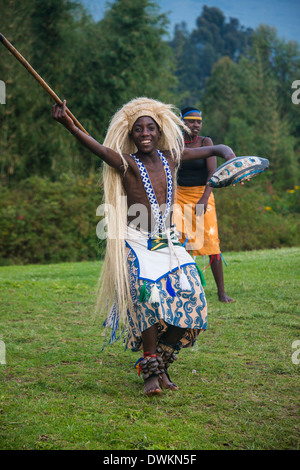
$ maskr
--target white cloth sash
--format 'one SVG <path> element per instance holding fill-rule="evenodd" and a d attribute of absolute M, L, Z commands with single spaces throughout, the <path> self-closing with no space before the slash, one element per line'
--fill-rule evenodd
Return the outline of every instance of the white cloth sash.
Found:
<path fill-rule="evenodd" d="M 132 249 L 137 258 L 138 264 L 138 277 L 141 279 L 147 280 L 155 282 L 166 275 L 171 271 L 174 271 L 180 267 L 189 264 L 195 264 L 195 262 L 183 246 L 175 245 L 170 246 L 152 251 L 148 249 L 148 233 L 136 229 L 127 225 L 125 238 L 128 247 Z M 161 234 L 167 238 L 167 233 L 165 232 Z"/>

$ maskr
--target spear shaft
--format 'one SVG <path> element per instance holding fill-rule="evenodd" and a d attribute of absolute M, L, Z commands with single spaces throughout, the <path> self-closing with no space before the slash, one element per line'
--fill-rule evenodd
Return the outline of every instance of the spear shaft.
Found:
<path fill-rule="evenodd" d="M 0 33 L 0 40 L 2 43 L 14 56 L 27 70 L 38 82 L 45 90 L 54 100 L 58 105 L 62 106 L 63 102 L 57 95 L 42 78 L 33 68 L 23 56 L 19 52 L 5 37 L 5 36 Z M 86 134 L 88 135 L 88 133 L 68 108 L 66 110 L 68 114 L 72 119 L 78 128 L 82 130 Z"/>

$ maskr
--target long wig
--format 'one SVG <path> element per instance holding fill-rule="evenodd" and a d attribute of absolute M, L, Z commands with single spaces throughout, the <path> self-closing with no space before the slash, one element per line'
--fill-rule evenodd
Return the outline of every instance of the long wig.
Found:
<path fill-rule="evenodd" d="M 99 287 L 96 306 L 96 312 L 111 310 L 112 306 L 117 310 L 121 320 L 126 320 L 127 309 L 132 308 L 129 282 L 126 259 L 125 234 L 127 211 L 126 196 L 122 182 L 123 175 L 117 170 L 104 163 L 103 178 L 105 203 L 109 209 L 107 217 L 107 235 L 105 260 L 99 281 Z M 172 105 L 144 97 L 133 99 L 116 112 L 111 120 L 103 145 L 112 149 L 119 153 L 123 162 L 125 175 L 128 165 L 123 155 L 134 153 L 138 151 L 131 138 L 131 131 L 134 124 L 139 117 L 148 116 L 155 120 L 161 132 L 161 136 L 158 144 L 161 151 L 169 151 L 172 158 L 178 168 L 184 146 L 182 127 L 186 127 L 176 113 L 176 108 Z"/>

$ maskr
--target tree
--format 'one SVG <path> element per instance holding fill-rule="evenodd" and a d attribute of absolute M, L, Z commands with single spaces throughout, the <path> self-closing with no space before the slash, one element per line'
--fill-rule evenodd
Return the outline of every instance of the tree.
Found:
<path fill-rule="evenodd" d="M 296 106 L 292 101 L 291 97 L 292 93 L 292 83 L 300 77 L 300 53 L 299 44 L 295 41 L 287 41 L 279 38 L 276 29 L 266 25 L 262 25 L 254 31 L 253 38 L 253 48 L 260 51 L 261 57 L 265 72 L 272 76 L 276 83 L 276 89 L 278 93 L 278 104 L 281 115 L 288 119 L 292 133 L 298 140 L 298 145 L 300 145 L 300 106 Z"/>
<path fill-rule="evenodd" d="M 173 63 L 172 52 L 165 40 L 167 17 L 159 13 L 157 5 L 149 0 L 142 0 L 137 3 L 133 0 L 117 0 L 108 5 L 103 20 L 96 22 L 88 15 L 80 4 L 70 0 L 24 0 L 21 5 L 15 0 L 0 0 L 4 19 L 1 32 L 10 40 L 61 99 L 66 98 L 68 106 L 90 134 L 101 141 L 105 134 L 110 117 L 124 102 L 139 95 L 170 101 L 176 81 L 172 71 Z M 3 181 L 16 182 L 33 174 L 57 179 L 62 172 L 87 173 L 99 166 L 99 160 L 84 148 L 50 117 L 51 100 L 40 86 L 17 61 L 2 47 L 1 52 L 5 59 L 0 65 L 0 77 L 7 85 L 8 100 L 0 120 L 1 143 L 0 170 Z"/>
<path fill-rule="evenodd" d="M 32 174 L 46 175 L 54 177 L 72 166 L 72 154 L 76 146 L 64 135 L 51 125 L 50 108 L 53 102 L 41 87 L 34 79 L 9 52 L 2 47 L 1 54 L 5 58 L 1 63 L 0 72 L 7 86 L 7 103 L 1 119 L 1 139 L 3 152 L 1 152 L 1 175 L 4 180 L 16 181 Z M 26 0 L 21 4 L 13 0 L 5 2 L 1 0 L 3 16 L 2 32 L 12 43 L 59 96 L 63 96 L 62 86 L 65 82 L 66 70 L 71 69 L 71 64 L 66 60 L 74 29 L 76 5 L 68 0 L 53 0 L 46 2 L 39 0 Z M 65 55 L 61 54 L 64 49 Z"/>
<path fill-rule="evenodd" d="M 98 66 L 102 71 L 102 76 L 99 85 L 99 108 L 101 115 L 106 123 L 113 112 L 117 110 L 123 103 L 136 96 L 146 96 L 163 100 L 168 100 L 172 95 L 170 91 L 175 81 L 172 71 L 172 53 L 164 39 L 168 22 L 165 14 L 159 14 L 157 4 L 148 0 L 118 0 L 108 5 L 111 7 L 106 11 L 104 18 L 97 26 L 102 42 L 102 48 L 98 57 Z"/>
<path fill-rule="evenodd" d="M 12 177 L 22 164 L 20 152 L 19 153 L 20 140 L 24 134 L 17 120 L 20 115 L 24 114 L 29 107 L 29 98 L 30 80 L 27 73 L 25 73 L 21 66 L 1 44 L 0 52 L 1 56 L 0 65 L 0 79 L 6 84 L 6 104 L 0 106 L 0 175 L 2 180 L 6 178 Z M 28 31 L 29 22 L 28 20 L 29 2 L 23 2 L 19 4 L 12 0 L 0 0 L 0 7 L 2 19 L 1 31 L 9 40 L 13 41 L 16 45 L 21 44 L 26 30 Z M 28 55 L 30 48 L 28 42 L 23 41 L 23 54 Z"/>
<path fill-rule="evenodd" d="M 227 23 L 223 12 L 217 8 L 204 6 L 201 14 L 196 20 L 196 28 L 189 34 L 186 29 L 186 25 L 183 24 L 175 26 L 174 37 L 170 43 L 175 53 L 177 61 L 176 75 L 179 81 L 178 91 L 184 92 L 184 99 L 181 105 L 186 105 L 199 102 L 206 86 L 206 81 L 210 74 L 215 63 L 224 56 L 230 57 L 233 61 L 237 61 L 251 43 L 251 29 L 246 29 L 242 27 L 237 19 L 231 17 Z"/>
<path fill-rule="evenodd" d="M 255 40 L 252 48 L 247 55 L 241 58 L 237 64 L 228 58 L 221 59 L 215 66 L 211 76 L 208 80 L 205 94 L 203 98 L 203 107 L 206 133 L 210 133 L 216 142 L 224 142 L 233 147 L 237 155 L 257 155 L 270 159 L 269 178 L 279 187 L 289 187 L 297 182 L 299 175 L 297 160 L 297 147 L 289 117 L 283 112 L 278 74 L 268 63 L 266 55 L 266 43 Z M 276 53 L 272 58 L 274 65 L 276 62 Z"/>

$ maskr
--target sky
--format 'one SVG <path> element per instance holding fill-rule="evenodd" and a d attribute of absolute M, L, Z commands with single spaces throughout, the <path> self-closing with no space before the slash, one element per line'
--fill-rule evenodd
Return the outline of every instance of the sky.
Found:
<path fill-rule="evenodd" d="M 263 23 L 276 28 L 279 38 L 287 40 L 296 40 L 300 45 L 300 0 L 207 0 L 203 1 L 199 0 L 154 0 L 160 6 L 161 12 L 166 13 L 170 21 L 170 34 L 172 35 L 174 29 L 174 25 L 183 21 L 186 22 L 188 31 L 192 31 L 196 25 L 196 18 L 200 16 L 204 5 L 211 7 L 218 7 L 223 13 L 227 21 L 231 17 L 238 19 L 241 26 L 255 28 Z M 106 0 L 81 0 L 96 20 L 101 19 L 106 5 Z"/>

